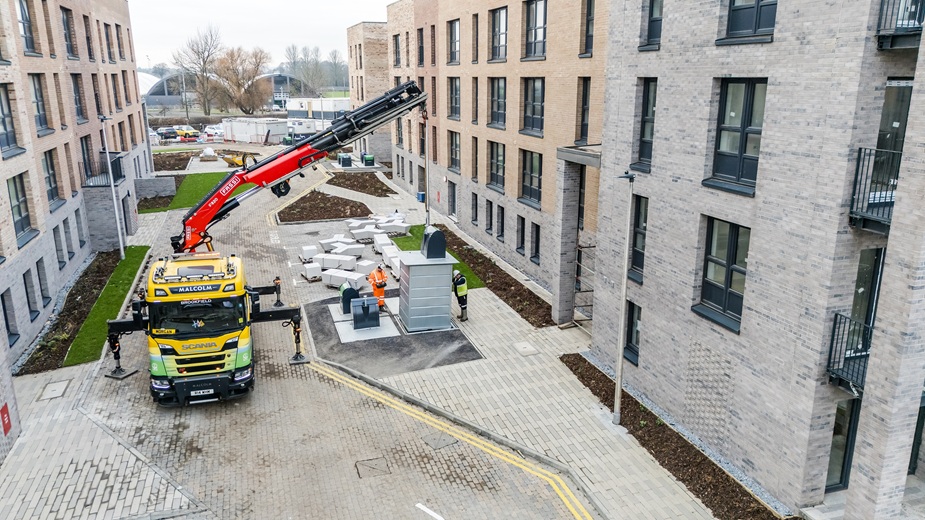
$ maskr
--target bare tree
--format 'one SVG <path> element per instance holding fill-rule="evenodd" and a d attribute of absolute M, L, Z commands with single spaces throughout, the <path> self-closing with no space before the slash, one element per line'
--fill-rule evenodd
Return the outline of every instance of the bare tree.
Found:
<path fill-rule="evenodd" d="M 273 94 L 272 79 L 257 79 L 269 65 L 271 58 L 270 54 L 265 50 L 258 48 L 248 51 L 239 46 L 225 50 L 218 58 L 216 62 L 215 73 L 231 103 L 244 113 L 250 115 L 260 109 Z"/>
<path fill-rule="evenodd" d="M 310 95 L 316 96 L 320 94 L 325 81 L 323 68 L 320 56 L 320 50 L 317 46 L 313 48 L 305 47 L 302 48 L 300 73 L 298 77 Z"/>
<path fill-rule="evenodd" d="M 217 28 L 210 26 L 205 30 L 199 30 L 195 36 L 190 38 L 179 50 L 174 52 L 173 57 L 174 64 L 185 74 L 194 77 L 195 90 L 204 115 L 210 115 L 212 105 L 220 91 L 220 87 L 214 79 L 215 68 L 217 59 L 222 49 L 220 34 Z"/>
<path fill-rule="evenodd" d="M 341 80 L 345 80 L 348 74 L 348 69 L 347 64 L 339 50 L 335 49 L 330 51 L 327 60 L 330 66 L 329 70 L 332 77 L 328 82 L 329 85 L 339 86 Z"/>

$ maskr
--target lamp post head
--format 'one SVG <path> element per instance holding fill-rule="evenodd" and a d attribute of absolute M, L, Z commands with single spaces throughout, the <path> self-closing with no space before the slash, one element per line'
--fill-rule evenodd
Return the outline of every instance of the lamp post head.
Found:
<path fill-rule="evenodd" d="M 636 178 L 636 174 L 626 172 L 622 175 L 617 177 L 619 179 L 628 179 L 630 183 L 634 182 L 635 178 Z"/>

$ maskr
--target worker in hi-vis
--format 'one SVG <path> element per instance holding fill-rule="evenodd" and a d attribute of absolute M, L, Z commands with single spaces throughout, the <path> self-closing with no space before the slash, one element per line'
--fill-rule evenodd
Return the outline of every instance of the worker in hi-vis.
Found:
<path fill-rule="evenodd" d="M 453 291 L 457 298 L 458 303 L 460 307 L 460 314 L 457 318 L 461 321 L 467 321 L 468 318 L 467 313 L 467 279 L 457 270 L 453 270 Z"/>
<path fill-rule="evenodd" d="M 385 288 L 387 284 L 388 278 L 383 269 L 383 265 L 380 263 L 375 270 L 366 277 L 371 286 L 373 294 L 378 300 L 378 307 L 380 312 L 384 309 L 385 303 Z"/>

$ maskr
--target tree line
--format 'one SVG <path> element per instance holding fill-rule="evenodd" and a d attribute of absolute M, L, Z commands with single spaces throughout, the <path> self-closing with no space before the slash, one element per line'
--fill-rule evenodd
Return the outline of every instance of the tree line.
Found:
<path fill-rule="evenodd" d="M 289 45 L 285 51 L 285 61 L 273 69 L 270 65 L 272 56 L 266 51 L 258 47 L 248 50 L 240 46 L 226 47 L 217 28 L 209 26 L 186 41 L 172 56 L 173 65 L 182 73 L 186 90 L 195 92 L 204 115 L 210 115 L 213 108 L 224 110 L 232 106 L 246 114 L 252 114 L 261 109 L 273 95 L 273 81 L 255 81 L 258 77 L 272 71 L 289 74 L 298 79 L 301 85 L 292 85 L 290 95 L 316 97 L 328 86 L 346 86 L 347 74 L 347 65 L 340 51 L 332 50 L 324 61 L 318 47 Z M 156 76 L 163 77 L 170 73 L 169 67 L 161 62 L 150 70 Z"/>

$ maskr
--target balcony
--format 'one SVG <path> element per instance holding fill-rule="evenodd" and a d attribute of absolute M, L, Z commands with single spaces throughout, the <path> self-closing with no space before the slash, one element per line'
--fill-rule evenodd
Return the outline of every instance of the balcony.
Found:
<path fill-rule="evenodd" d="M 918 48 L 920 43 L 923 18 L 925 18 L 925 0 L 882 0 L 877 31 L 879 49 L 897 49 Z"/>
<path fill-rule="evenodd" d="M 854 392 L 859 393 L 863 391 L 865 381 L 872 336 L 872 327 L 836 312 L 834 322 L 827 369 L 830 382 Z"/>
<path fill-rule="evenodd" d="M 92 162 L 79 162 L 78 167 L 83 179 L 83 186 L 88 187 L 107 187 L 110 185 L 106 163 L 104 161 Z M 117 184 L 125 178 L 124 172 L 122 166 L 122 161 L 121 157 L 116 157 L 110 162 L 115 184 Z"/>
<path fill-rule="evenodd" d="M 859 228 L 886 235 L 890 227 L 902 154 L 894 151 L 860 148 L 858 153 L 855 179 L 849 216 L 850 224 Z"/>

